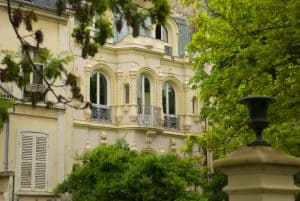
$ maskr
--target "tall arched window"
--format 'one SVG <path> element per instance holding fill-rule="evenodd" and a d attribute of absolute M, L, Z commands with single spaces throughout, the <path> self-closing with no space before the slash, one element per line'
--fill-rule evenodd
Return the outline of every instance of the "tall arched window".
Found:
<path fill-rule="evenodd" d="M 169 115 L 175 115 L 176 113 L 175 109 L 176 105 L 175 98 L 175 92 L 172 86 L 167 83 L 164 83 L 162 91 L 163 103 L 163 110 L 164 114 Z"/>
<path fill-rule="evenodd" d="M 150 80 L 143 74 L 138 77 L 138 78 L 137 99 L 137 101 L 139 109 L 139 113 L 144 114 L 150 114 L 151 108 L 150 109 L 151 105 L 150 86 Z"/>
<path fill-rule="evenodd" d="M 102 73 L 96 72 L 92 74 L 90 78 L 90 101 L 95 104 L 100 105 L 107 105 L 107 81 L 105 77 Z"/>
<path fill-rule="evenodd" d="M 101 73 L 100 72 L 96 72 L 91 75 L 90 80 L 90 99 L 91 103 L 93 103 L 91 118 L 95 120 L 99 120 L 107 122 L 109 122 L 111 118 L 110 117 L 110 109 L 107 105 L 107 97 L 108 99 L 107 93 L 108 89 L 107 80 L 105 76 Z"/>
<path fill-rule="evenodd" d="M 162 90 L 162 98 L 163 110 L 164 116 L 163 127 L 167 129 L 174 129 L 178 130 L 179 128 L 179 120 L 177 116 L 176 115 L 176 103 L 175 92 L 173 88 L 170 84 L 166 83 L 164 83 Z"/>
<path fill-rule="evenodd" d="M 163 41 L 168 42 L 168 34 L 167 30 L 164 26 L 158 25 L 156 27 L 155 35 L 156 39 L 159 39 Z"/>

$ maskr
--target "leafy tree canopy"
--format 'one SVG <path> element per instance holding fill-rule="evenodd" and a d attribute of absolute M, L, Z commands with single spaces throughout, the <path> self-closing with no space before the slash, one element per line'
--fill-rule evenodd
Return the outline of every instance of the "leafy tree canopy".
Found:
<path fill-rule="evenodd" d="M 192 136 L 190 142 L 194 141 L 214 151 L 216 159 L 229 152 L 252 141 L 254 136 L 246 125 L 248 115 L 245 107 L 237 103 L 240 98 L 253 95 L 267 95 L 275 98 L 276 102 L 271 105 L 269 111 L 270 126 L 264 133 L 265 138 L 274 147 L 300 157 L 300 140 L 299 136 L 300 126 L 300 63 L 300 44 L 299 15 L 300 0 L 288 0 L 284 1 L 276 0 L 209 0 L 206 5 L 207 12 L 198 14 L 191 20 L 197 27 L 197 32 L 193 35 L 191 43 L 188 48 L 190 53 L 190 60 L 196 72 L 191 81 L 194 88 L 200 87 L 199 95 L 203 102 L 201 118 L 210 120 L 210 130 L 202 137 Z M 196 6 L 203 6 L 199 0 L 186 0 L 186 3 L 192 3 Z"/>
<path fill-rule="evenodd" d="M 184 160 L 179 158 L 175 155 L 162 155 L 158 156 L 147 154 L 142 154 L 129 150 L 127 145 L 123 143 L 118 143 L 114 145 L 98 147 L 92 151 L 84 154 L 81 159 L 82 164 L 73 171 L 64 182 L 58 185 L 55 191 L 56 195 L 68 192 L 72 195 L 72 200 L 77 201 L 87 200 L 92 201 L 109 201 L 113 200 L 118 201 L 138 200 L 151 201 L 206 201 L 195 188 L 199 186 L 203 180 L 201 169 L 191 160 Z"/>

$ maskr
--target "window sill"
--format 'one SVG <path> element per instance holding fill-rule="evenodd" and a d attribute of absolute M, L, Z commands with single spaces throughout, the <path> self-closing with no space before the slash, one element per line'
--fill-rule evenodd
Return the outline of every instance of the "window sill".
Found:
<path fill-rule="evenodd" d="M 15 194 L 18 195 L 33 196 L 31 195 L 36 196 L 34 195 L 43 196 L 54 196 L 53 193 L 46 191 L 29 191 L 19 190 L 18 192 L 17 190 Z"/>

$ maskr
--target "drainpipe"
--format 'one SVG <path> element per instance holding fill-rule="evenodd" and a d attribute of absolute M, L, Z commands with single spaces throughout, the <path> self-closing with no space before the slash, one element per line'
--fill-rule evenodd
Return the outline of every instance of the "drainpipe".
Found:
<path fill-rule="evenodd" d="M 8 159 L 9 143 L 9 121 L 5 122 L 7 123 L 4 123 L 3 127 L 4 139 L 4 159 L 3 161 L 4 171 L 8 171 Z"/>

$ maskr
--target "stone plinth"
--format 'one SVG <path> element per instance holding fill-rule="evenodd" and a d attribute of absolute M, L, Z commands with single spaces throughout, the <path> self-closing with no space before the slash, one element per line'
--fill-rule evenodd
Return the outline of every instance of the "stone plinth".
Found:
<path fill-rule="evenodd" d="M 294 185 L 293 175 L 300 171 L 300 158 L 295 157 L 276 151 L 270 147 L 264 146 L 252 146 L 250 147 L 246 147 L 237 151 L 233 152 L 227 157 L 223 159 L 217 160 L 214 163 L 215 167 L 224 173 L 228 176 L 228 185 L 223 189 L 229 196 L 230 201 L 295 201 L 295 192 L 300 192 L 300 188 Z"/>

